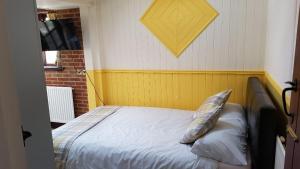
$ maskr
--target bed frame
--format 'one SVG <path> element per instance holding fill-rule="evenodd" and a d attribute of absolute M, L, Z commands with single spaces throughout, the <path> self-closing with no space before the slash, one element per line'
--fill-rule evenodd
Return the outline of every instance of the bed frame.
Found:
<path fill-rule="evenodd" d="M 258 78 L 251 77 L 248 79 L 247 90 L 247 96 L 246 100 L 245 109 L 247 113 L 248 132 L 249 140 L 249 145 L 251 157 L 252 169 L 274 169 L 276 140 L 276 136 L 280 133 L 279 129 L 280 131 L 286 127 L 282 126 L 282 121 L 286 121 L 283 117 L 281 112 L 276 108 L 266 90 Z M 278 125 L 281 124 L 281 126 Z"/>

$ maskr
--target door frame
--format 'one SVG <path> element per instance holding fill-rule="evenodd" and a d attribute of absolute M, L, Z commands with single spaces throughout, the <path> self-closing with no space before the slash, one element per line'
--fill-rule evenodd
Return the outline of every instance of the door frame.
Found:
<path fill-rule="evenodd" d="M 297 79 L 298 83 L 297 88 L 297 92 L 292 92 L 291 95 L 290 112 L 294 114 L 293 120 L 293 122 L 291 118 L 288 118 L 288 123 L 298 136 L 300 136 L 300 106 L 300 85 L 299 87 L 300 79 L 300 27 L 299 6 L 299 0 L 297 0 L 297 22 L 296 26 L 297 30 L 295 44 L 295 52 L 293 70 L 293 80 Z M 300 148 L 300 147 L 299 143 L 296 143 L 290 135 L 291 134 L 287 134 L 286 150 L 285 165 L 285 169 L 292 169 L 296 167 L 300 167 L 300 162 L 298 161 L 294 161 L 294 159 L 299 157 L 300 153 L 299 152 L 295 153 L 296 151 L 296 147 Z"/>

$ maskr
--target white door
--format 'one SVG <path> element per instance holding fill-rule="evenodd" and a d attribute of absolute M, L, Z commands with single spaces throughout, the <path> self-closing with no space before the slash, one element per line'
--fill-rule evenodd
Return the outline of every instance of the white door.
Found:
<path fill-rule="evenodd" d="M 2 27 L 0 30 L 0 134 L 1 132 L 0 141 L 0 169 L 14 169 L 16 168 L 21 169 L 25 169 L 26 164 L 25 161 L 25 152 L 23 146 L 21 130 L 20 125 L 20 112 L 18 108 L 16 90 L 11 63 L 7 42 L 8 37 L 5 30 Z M 0 21 L 4 17 L 3 8 L 3 1 L 0 1 Z M 18 163 L 14 162 L 18 160 Z"/>
<path fill-rule="evenodd" d="M 1 90 L 8 91 L 15 91 L 15 103 L 10 105 L 12 110 L 9 110 L 6 104 L 3 108 L 4 103 L 10 103 L 8 99 L 7 92 L 1 93 L 0 111 L 1 115 L 5 117 L 15 124 L 14 128 L 10 129 L 11 125 L 6 123 L 0 125 L 1 129 L 10 132 L 6 135 L 2 136 L 0 140 L 4 140 L 2 146 L 9 138 L 14 138 L 15 147 L 6 147 L 8 152 L 26 152 L 14 157 L 7 157 L 20 166 L 10 167 L 13 169 L 23 168 L 34 169 L 54 169 L 53 156 L 53 150 L 49 115 L 43 69 L 41 54 L 41 48 L 36 16 L 36 6 L 34 0 L 0 0 L 0 19 L 1 23 L 0 27 L 1 41 L 1 46 L 0 50 L 1 56 L 0 60 L 1 64 L 11 65 L 5 69 L 1 67 L 1 85 L 7 85 Z M 25 130 L 30 132 L 33 135 L 25 141 L 26 147 L 20 146 L 22 140 L 20 136 L 21 130 L 21 124 Z M 8 75 L 11 79 L 11 87 L 7 88 L 8 83 L 3 75 Z M 0 169 L 5 168 L 4 163 L 0 163 Z M 25 155 L 26 162 L 18 161 L 24 159 Z M 13 134 L 15 137 L 8 137 Z M 3 154 L 0 153 L 0 160 Z M 7 162 L 7 166 L 12 165 Z M 7 112 L 12 111 L 13 113 Z"/>

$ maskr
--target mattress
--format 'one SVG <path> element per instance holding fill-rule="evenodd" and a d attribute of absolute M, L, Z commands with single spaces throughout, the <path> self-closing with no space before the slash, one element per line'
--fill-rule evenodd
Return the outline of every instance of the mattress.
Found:
<path fill-rule="evenodd" d="M 66 169 L 219 169 L 242 169 L 251 168 L 248 166 L 232 166 L 217 162 L 211 159 L 203 158 L 198 157 L 191 152 L 191 145 L 180 144 L 179 141 L 183 135 L 187 127 L 192 120 L 192 111 L 158 108 L 132 107 L 122 107 L 115 113 L 111 115 L 83 134 L 74 141 L 68 155 Z M 60 127 L 52 132 L 59 132 Z"/>

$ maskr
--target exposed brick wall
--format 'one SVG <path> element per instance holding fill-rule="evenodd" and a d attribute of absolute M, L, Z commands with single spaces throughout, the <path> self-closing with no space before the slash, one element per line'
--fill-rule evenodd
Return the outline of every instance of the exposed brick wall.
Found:
<path fill-rule="evenodd" d="M 86 76 L 78 74 L 75 69 L 80 70 L 85 69 L 84 54 L 84 50 L 70 50 L 66 51 L 61 51 L 60 56 L 60 64 L 64 69 L 63 71 L 45 70 L 46 84 L 50 86 L 73 87 L 73 93 L 75 115 L 78 116 L 87 112 L 88 110 L 87 85 L 86 87 Z M 75 9 L 55 10 L 38 9 L 38 13 L 47 12 L 56 13 L 57 19 L 73 19 L 76 30 L 77 37 L 81 40 L 82 45 L 82 34 L 81 29 L 80 14 L 79 9 Z"/>

